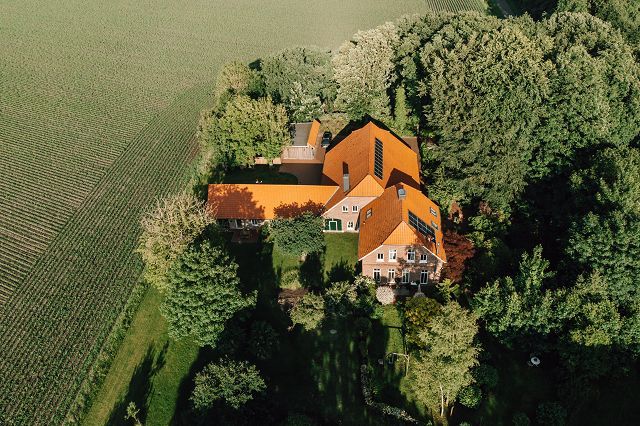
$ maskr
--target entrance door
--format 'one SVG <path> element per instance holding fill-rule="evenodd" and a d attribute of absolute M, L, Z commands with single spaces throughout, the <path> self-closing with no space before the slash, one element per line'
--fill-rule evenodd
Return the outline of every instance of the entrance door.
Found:
<path fill-rule="evenodd" d="M 342 229 L 341 220 L 339 219 L 331 219 L 327 221 L 328 223 L 328 225 L 327 230 L 332 231 L 341 231 Z"/>

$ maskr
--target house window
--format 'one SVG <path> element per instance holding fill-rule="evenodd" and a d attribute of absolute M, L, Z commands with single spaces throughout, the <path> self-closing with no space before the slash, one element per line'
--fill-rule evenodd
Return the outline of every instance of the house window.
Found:
<path fill-rule="evenodd" d="M 397 250 L 389 250 L 389 258 L 388 256 L 389 261 L 396 261 L 397 259 Z"/>
<path fill-rule="evenodd" d="M 373 277 L 374 281 L 379 282 L 380 280 L 381 275 L 380 273 L 380 269 L 377 268 L 373 270 Z"/>
<path fill-rule="evenodd" d="M 433 221 L 431 221 L 431 223 L 432 227 L 436 229 L 436 230 L 439 229 L 438 225 Z"/>
<path fill-rule="evenodd" d="M 395 273 L 396 273 L 395 269 L 389 269 L 388 272 L 388 281 L 389 283 L 393 283 L 395 280 Z"/>
<path fill-rule="evenodd" d="M 431 207 L 430 208 L 430 213 L 435 217 L 437 217 L 437 213 L 436 210 Z"/>
<path fill-rule="evenodd" d="M 377 253 L 377 262 L 383 262 L 384 260 L 384 254 L 382 253 Z"/>
<path fill-rule="evenodd" d="M 343 205 L 342 208 L 342 212 L 344 213 L 348 213 L 349 210 L 347 205 Z"/>
<path fill-rule="evenodd" d="M 352 212 L 357 213 L 359 210 L 359 206 L 355 205 L 353 205 L 352 208 Z"/>
<path fill-rule="evenodd" d="M 407 269 L 403 269 L 402 274 L 402 283 L 409 283 L 409 279 L 410 275 L 409 274 L 409 270 Z"/>
<path fill-rule="evenodd" d="M 366 213 L 366 218 L 370 218 L 372 215 L 372 210 L 371 208 L 367 210 Z"/>
<path fill-rule="evenodd" d="M 256 226 L 260 225 L 261 221 L 262 220 L 256 219 L 251 219 L 251 224 L 255 226 Z"/>
<path fill-rule="evenodd" d="M 427 263 L 427 255 L 428 254 L 424 253 L 420 255 L 420 263 Z"/>
<path fill-rule="evenodd" d="M 354 223 L 352 221 L 348 221 L 350 222 L 347 222 L 347 229 L 351 229 L 351 231 L 354 227 Z"/>
<path fill-rule="evenodd" d="M 415 250 L 413 249 L 409 249 L 407 252 L 407 261 L 410 262 L 415 262 Z"/>
<path fill-rule="evenodd" d="M 420 284 L 427 284 L 428 282 L 428 271 L 426 270 L 421 270 L 420 275 Z"/>

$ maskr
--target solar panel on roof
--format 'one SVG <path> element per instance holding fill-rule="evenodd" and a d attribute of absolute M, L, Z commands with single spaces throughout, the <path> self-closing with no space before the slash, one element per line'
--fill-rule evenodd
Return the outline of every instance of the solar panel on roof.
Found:
<path fill-rule="evenodd" d="M 435 232 L 433 228 L 428 225 L 421 219 L 416 215 L 410 211 L 408 212 L 409 220 L 409 224 L 419 231 L 421 233 L 427 237 L 428 239 L 435 238 Z"/>
<path fill-rule="evenodd" d="M 374 157 L 374 175 L 380 179 L 384 178 L 383 177 L 383 145 L 381 141 L 375 138 Z"/>

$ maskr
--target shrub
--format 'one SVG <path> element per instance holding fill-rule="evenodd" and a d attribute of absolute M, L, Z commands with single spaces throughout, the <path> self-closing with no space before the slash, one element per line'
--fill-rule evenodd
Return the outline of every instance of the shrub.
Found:
<path fill-rule="evenodd" d="M 512 418 L 512 422 L 513 426 L 530 426 L 531 422 L 528 416 L 524 413 L 520 412 L 516 412 Z"/>
<path fill-rule="evenodd" d="M 477 367 L 473 373 L 474 378 L 475 378 L 479 385 L 486 386 L 487 389 L 493 389 L 497 385 L 499 378 L 497 369 L 492 366 L 486 364 L 482 364 Z"/>
<path fill-rule="evenodd" d="M 538 424 L 548 426 L 564 426 L 566 423 L 567 412 L 559 403 L 555 402 L 546 402 L 539 405 L 537 410 L 536 417 Z"/>
<path fill-rule="evenodd" d="M 407 340 L 408 342 L 417 346 L 424 346 L 418 335 L 428 325 L 431 318 L 439 312 L 441 305 L 433 299 L 425 297 L 411 298 L 406 304 L 405 311 L 405 316 L 407 327 Z"/>
<path fill-rule="evenodd" d="M 347 281 L 342 281 L 331 284 L 324 295 L 325 301 L 326 312 L 331 315 L 338 317 L 345 317 L 351 313 L 357 297 L 356 287 L 351 283 Z"/>
<path fill-rule="evenodd" d="M 253 399 L 253 394 L 262 392 L 266 389 L 266 385 L 255 366 L 245 361 L 236 361 L 228 359 L 223 359 L 215 363 L 211 363 L 195 376 L 195 387 L 190 398 L 195 410 L 205 410 L 211 408 L 216 401 L 223 400 L 232 407 L 236 409 Z"/>
<path fill-rule="evenodd" d="M 298 256 L 305 254 L 318 253 L 324 249 L 325 243 L 323 228 L 323 219 L 310 211 L 306 211 L 296 217 L 280 218 L 271 221 L 269 228 L 270 236 L 279 249 L 288 254 Z M 298 210 L 305 206 L 293 206 L 291 211 Z M 287 210 L 286 206 L 283 210 Z"/>
<path fill-rule="evenodd" d="M 297 269 L 293 269 L 285 272 L 281 275 L 280 280 L 280 288 L 284 289 L 295 290 L 302 288 L 300 281 L 300 271 Z"/>
<path fill-rule="evenodd" d="M 249 339 L 249 348 L 252 354 L 256 356 L 258 359 L 265 360 L 271 357 L 273 353 L 277 348 L 279 344 L 278 335 L 274 328 L 268 323 L 263 321 L 259 321 L 252 324 Z"/>
<path fill-rule="evenodd" d="M 471 385 L 461 390 L 459 395 L 458 400 L 461 404 L 469 408 L 476 408 L 480 404 L 482 397 L 482 393 L 480 388 L 475 385 Z"/>
<path fill-rule="evenodd" d="M 318 328 L 324 319 L 325 315 L 325 303 L 322 296 L 312 293 L 308 293 L 290 310 L 290 317 L 294 325 L 299 324 L 307 331 L 310 331 Z"/>

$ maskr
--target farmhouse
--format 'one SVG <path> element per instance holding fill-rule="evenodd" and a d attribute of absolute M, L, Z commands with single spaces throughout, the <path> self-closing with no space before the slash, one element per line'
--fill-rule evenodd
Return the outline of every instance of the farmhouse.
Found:
<path fill-rule="evenodd" d="M 325 232 L 359 232 L 358 257 L 362 264 L 362 272 L 382 283 L 415 285 L 439 280 L 441 269 L 446 260 L 439 207 L 421 192 L 420 185 L 418 149 L 371 120 L 356 129 L 346 129 L 334 138 L 326 149 L 316 142 L 319 125 L 311 125 L 314 132 L 306 137 L 310 145 L 300 144 L 302 148 L 312 146 L 313 150 L 322 150 L 322 171 L 320 185 L 232 184 L 211 184 L 208 188 L 208 208 L 224 226 L 234 230 L 256 228 L 277 217 L 292 217 L 307 211 L 320 215 L 325 219 Z"/>

